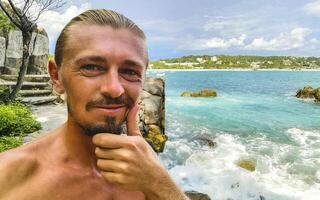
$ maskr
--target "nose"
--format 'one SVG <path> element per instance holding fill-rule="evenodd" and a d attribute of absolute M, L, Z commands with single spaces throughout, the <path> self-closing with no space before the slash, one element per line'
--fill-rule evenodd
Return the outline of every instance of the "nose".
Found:
<path fill-rule="evenodd" d="M 115 98 L 121 96 L 124 92 L 124 88 L 119 78 L 120 78 L 118 73 L 117 70 L 115 70 L 109 69 L 105 76 L 103 76 L 103 83 L 101 86 L 101 91 L 103 95 L 113 97 L 111 98 Z"/>

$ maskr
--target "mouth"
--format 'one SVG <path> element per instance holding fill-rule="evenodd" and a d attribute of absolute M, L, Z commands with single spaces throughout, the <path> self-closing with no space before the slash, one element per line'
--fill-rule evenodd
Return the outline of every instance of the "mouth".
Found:
<path fill-rule="evenodd" d="M 126 108 L 126 105 L 122 104 L 111 104 L 107 105 L 102 105 L 96 106 L 96 110 L 97 109 L 105 113 L 106 114 L 110 115 L 115 114 L 121 111 L 121 110 Z"/>

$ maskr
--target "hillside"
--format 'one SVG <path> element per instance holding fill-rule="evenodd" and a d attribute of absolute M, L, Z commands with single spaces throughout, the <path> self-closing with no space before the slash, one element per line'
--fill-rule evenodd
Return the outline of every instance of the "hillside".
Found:
<path fill-rule="evenodd" d="M 267 57 L 259 56 L 227 56 L 223 55 L 211 56 L 207 55 L 199 56 L 195 56 L 191 55 L 178 58 L 166 59 L 162 59 L 158 61 L 154 61 L 150 63 L 150 68 L 153 69 L 251 69 L 255 70 L 262 69 L 293 69 L 297 70 L 302 69 L 320 69 L 320 58 L 316 57 L 304 57 L 282 56 L 271 56 Z"/>

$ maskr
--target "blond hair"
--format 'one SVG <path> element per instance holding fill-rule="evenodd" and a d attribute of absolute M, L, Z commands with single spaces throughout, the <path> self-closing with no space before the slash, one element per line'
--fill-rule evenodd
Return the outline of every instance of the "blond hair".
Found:
<path fill-rule="evenodd" d="M 63 29 L 58 38 L 56 43 L 55 54 L 55 61 L 59 69 L 62 63 L 65 45 L 69 35 L 69 30 L 71 26 L 79 23 L 83 24 L 98 25 L 105 26 L 109 26 L 115 29 L 119 29 L 122 28 L 127 29 L 139 37 L 145 40 L 145 34 L 133 21 L 121 14 L 111 10 L 102 9 L 98 9 L 94 10 L 88 10 L 73 18 Z M 146 58 L 148 62 L 148 56 L 146 51 Z"/>

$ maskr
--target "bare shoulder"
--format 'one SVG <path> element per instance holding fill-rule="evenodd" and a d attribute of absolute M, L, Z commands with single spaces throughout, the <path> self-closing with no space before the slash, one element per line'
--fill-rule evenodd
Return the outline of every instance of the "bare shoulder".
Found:
<path fill-rule="evenodd" d="M 26 149 L 22 147 L 16 149 L 5 152 L 0 154 L 0 194 L 4 194 L 26 182 L 29 178 L 33 176 L 38 166 L 38 162 L 36 156 L 32 155 L 33 154 Z"/>

